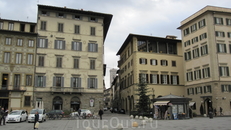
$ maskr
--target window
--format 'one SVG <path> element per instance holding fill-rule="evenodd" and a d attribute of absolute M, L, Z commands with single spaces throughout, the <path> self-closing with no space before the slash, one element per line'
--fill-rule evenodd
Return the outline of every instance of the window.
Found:
<path fill-rule="evenodd" d="M 201 79 L 201 70 L 195 70 L 194 73 L 194 79 L 196 80 Z"/>
<path fill-rule="evenodd" d="M 10 22 L 8 26 L 8 30 L 14 30 L 14 23 L 12 23 Z"/>
<path fill-rule="evenodd" d="M 164 66 L 168 66 L 168 61 L 166 60 L 161 60 L 161 65 Z"/>
<path fill-rule="evenodd" d="M 205 55 L 208 54 L 208 45 L 203 45 L 205 46 L 201 46 L 200 50 L 201 48 L 201 55 Z"/>
<path fill-rule="evenodd" d="M 20 87 L 20 74 L 15 74 L 14 77 L 14 88 L 19 89 Z"/>
<path fill-rule="evenodd" d="M 94 43 L 88 43 L 88 51 L 91 52 L 98 52 L 98 44 Z"/>
<path fill-rule="evenodd" d="M 197 49 L 192 50 L 193 54 L 193 58 L 195 58 L 199 57 L 199 48 L 195 48 Z"/>
<path fill-rule="evenodd" d="M 38 56 L 38 66 L 40 67 L 44 67 L 44 63 L 45 59 L 44 61 L 45 57 L 43 56 Z"/>
<path fill-rule="evenodd" d="M 172 61 L 172 67 L 176 67 L 176 61 Z"/>
<path fill-rule="evenodd" d="M 91 27 L 90 30 L 90 35 L 95 36 L 95 27 Z"/>
<path fill-rule="evenodd" d="M 44 16 L 49 16 L 48 12 L 46 11 L 41 11 L 41 14 Z"/>
<path fill-rule="evenodd" d="M 157 65 L 158 63 L 159 62 L 155 59 L 151 59 L 150 62 L 151 65 Z"/>
<path fill-rule="evenodd" d="M 190 32 L 189 28 L 186 28 L 184 31 L 184 36 L 188 35 Z"/>
<path fill-rule="evenodd" d="M 219 69 L 220 76 L 229 76 L 229 67 L 224 66 L 220 66 Z"/>
<path fill-rule="evenodd" d="M 191 32 L 193 32 L 197 30 L 197 24 L 195 24 L 191 26 Z"/>
<path fill-rule="evenodd" d="M 56 60 L 56 67 L 58 68 L 62 68 L 62 57 L 57 57 Z"/>
<path fill-rule="evenodd" d="M 75 25 L 75 32 L 73 33 L 77 34 L 80 34 L 80 26 L 79 25 Z"/>
<path fill-rule="evenodd" d="M 20 24 L 20 31 L 24 32 L 25 30 L 25 24 Z"/>
<path fill-rule="evenodd" d="M 147 59 L 145 58 L 140 58 L 140 64 L 147 64 Z"/>
<path fill-rule="evenodd" d="M 32 75 L 26 75 L 26 86 L 32 86 Z"/>
<path fill-rule="evenodd" d="M 190 40 L 189 40 L 185 42 L 184 41 L 184 45 L 185 47 L 190 45 Z"/>
<path fill-rule="evenodd" d="M 95 69 L 95 60 L 90 60 L 90 69 Z"/>
<path fill-rule="evenodd" d="M 91 17 L 88 19 L 92 22 L 97 22 L 97 18 L 93 17 Z"/>
<path fill-rule="evenodd" d="M 37 47 L 40 48 L 47 48 L 48 46 L 48 39 L 43 39 L 39 38 L 38 40 Z"/>
<path fill-rule="evenodd" d="M 41 28 L 39 29 L 44 30 L 46 30 L 46 26 L 47 22 L 45 21 L 41 21 Z"/>
<path fill-rule="evenodd" d="M 202 20 L 198 22 L 199 28 L 201 28 L 205 26 L 206 26 L 205 19 Z"/>
<path fill-rule="evenodd" d="M 11 40 L 12 42 L 11 38 L 6 38 L 6 43 L 4 44 L 9 45 L 11 45 Z"/>
<path fill-rule="evenodd" d="M 74 62 L 74 67 L 75 69 L 79 69 L 79 59 L 76 59 L 75 57 Z"/>
<path fill-rule="evenodd" d="M 210 85 L 206 86 L 204 86 L 204 93 L 212 93 L 212 90 Z"/>
<path fill-rule="evenodd" d="M 216 24 L 223 25 L 223 18 L 215 17 L 214 20 L 215 25 Z"/>
<path fill-rule="evenodd" d="M 28 54 L 27 57 L 27 63 L 28 65 L 32 65 L 33 63 L 33 56 L 35 55 L 31 54 Z"/>
<path fill-rule="evenodd" d="M 35 79 L 35 87 L 46 87 L 46 76 L 36 76 Z"/>
<path fill-rule="evenodd" d="M 222 92 L 231 92 L 231 85 L 221 85 L 221 88 Z"/>
<path fill-rule="evenodd" d="M 202 94 L 202 87 L 196 87 L 195 90 L 196 90 L 196 94 Z"/>
<path fill-rule="evenodd" d="M 30 96 L 25 96 L 24 99 L 24 106 L 30 106 L 31 98 Z"/>
<path fill-rule="evenodd" d="M 64 87 L 64 77 L 56 76 L 54 77 L 53 78 L 53 86 L 56 87 Z"/>
<path fill-rule="evenodd" d="M 78 42 L 72 41 L 72 50 L 78 51 L 82 51 L 82 42 Z"/>
<path fill-rule="evenodd" d="M 0 21 L 0 29 L 3 29 L 3 22 Z"/>
<path fill-rule="evenodd" d="M 231 38 L 231 32 L 227 32 L 228 39 L 229 38 Z"/>
<path fill-rule="evenodd" d="M 203 68 L 202 71 L 203 78 L 207 78 L 210 77 L 210 68 L 208 66 L 207 68 Z"/>
<path fill-rule="evenodd" d="M 17 42 L 17 46 L 23 46 L 23 40 L 22 39 L 18 39 Z"/>
<path fill-rule="evenodd" d="M 168 84 L 168 77 L 169 79 L 168 75 L 161 75 L 161 84 Z"/>
<path fill-rule="evenodd" d="M 193 95 L 194 93 L 194 88 L 188 88 L 187 91 L 188 95 Z"/>
<path fill-rule="evenodd" d="M 61 18 L 65 18 L 66 17 L 64 13 L 57 13 L 57 15 L 56 13 L 57 17 Z"/>
<path fill-rule="evenodd" d="M 187 81 L 193 81 L 193 72 L 188 72 L 187 71 L 186 76 Z"/>
<path fill-rule="evenodd" d="M 150 83 L 154 84 L 158 84 L 159 82 L 159 75 L 157 74 L 150 74 Z"/>
<path fill-rule="evenodd" d="M 28 47 L 34 47 L 34 40 L 29 40 L 28 43 Z"/>
<path fill-rule="evenodd" d="M 17 64 L 22 64 L 22 53 L 16 53 L 15 58 L 16 61 L 14 62 Z"/>
<path fill-rule="evenodd" d="M 5 52 L 4 55 L 4 63 L 10 63 L 10 52 Z"/>
<path fill-rule="evenodd" d="M 226 18 L 226 25 L 231 26 L 231 19 Z"/>
<path fill-rule="evenodd" d="M 97 88 L 97 78 L 88 78 L 88 88 Z"/>
<path fill-rule="evenodd" d="M 148 83 L 148 74 L 140 73 L 139 76 L 139 82 L 142 83 Z"/>
<path fill-rule="evenodd" d="M 73 19 L 77 20 L 81 20 L 81 16 L 79 15 L 73 15 Z"/>
<path fill-rule="evenodd" d="M 65 50 L 65 41 L 61 40 L 55 40 L 55 49 Z"/>
<path fill-rule="evenodd" d="M 63 32 L 64 24 L 62 23 L 58 23 L 58 32 Z"/>
<path fill-rule="evenodd" d="M 216 31 L 216 33 L 215 31 L 216 37 L 225 37 L 225 33 L 220 31 Z"/>
<path fill-rule="evenodd" d="M 206 39 L 207 37 L 207 33 L 204 33 L 199 36 L 200 40 Z"/>
<path fill-rule="evenodd" d="M 222 53 L 226 53 L 226 44 L 219 44 L 218 42 L 217 47 L 217 52 Z"/>
<path fill-rule="evenodd" d="M 196 43 L 197 41 L 198 43 L 198 37 L 196 37 L 192 39 L 192 44 Z"/>
<path fill-rule="evenodd" d="M 175 85 L 179 84 L 179 76 L 177 75 L 171 75 L 171 84 Z"/>
<path fill-rule="evenodd" d="M 81 78 L 77 77 L 71 77 L 71 87 L 76 88 L 80 88 L 81 86 Z"/>
<path fill-rule="evenodd" d="M 186 62 L 187 60 L 191 60 L 191 52 L 189 51 L 184 53 L 185 57 Z"/>

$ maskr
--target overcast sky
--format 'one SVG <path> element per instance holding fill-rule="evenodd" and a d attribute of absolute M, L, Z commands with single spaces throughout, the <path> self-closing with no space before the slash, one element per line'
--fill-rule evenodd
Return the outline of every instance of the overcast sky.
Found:
<path fill-rule="evenodd" d="M 66 6 L 67 8 L 88 10 L 97 12 L 104 13 L 112 14 L 113 16 L 111 24 L 105 41 L 105 61 L 104 61 L 107 65 L 107 70 L 106 74 L 105 79 L 106 88 L 110 87 L 109 79 L 109 70 L 113 68 L 117 68 L 117 62 L 120 58 L 116 54 L 119 49 L 122 45 L 124 41 L 130 33 L 144 35 L 163 37 L 167 35 L 174 35 L 181 39 L 180 32 L 181 31 L 176 28 L 180 26 L 180 22 L 201 9 L 208 5 L 222 7 L 231 8 L 231 0 L 0 0 L 0 17 L 3 19 L 8 19 L 24 21 L 32 22 L 36 22 L 37 10 L 37 4 L 49 5 L 54 6 L 62 7 Z"/>

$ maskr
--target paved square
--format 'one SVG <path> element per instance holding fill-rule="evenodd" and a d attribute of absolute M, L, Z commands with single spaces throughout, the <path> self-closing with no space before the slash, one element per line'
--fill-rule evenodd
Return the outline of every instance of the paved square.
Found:
<path fill-rule="evenodd" d="M 231 130 L 231 117 L 216 117 L 212 119 L 210 119 L 207 117 L 197 117 L 192 119 L 180 120 L 155 120 L 151 123 L 146 123 L 146 125 L 141 125 L 142 120 L 136 119 L 131 120 L 129 116 L 124 114 L 118 114 L 105 112 L 103 116 L 103 120 L 95 119 L 70 120 L 65 119 L 59 120 L 47 120 L 46 122 L 40 123 L 40 125 L 39 130 L 85 130 L 88 126 L 92 128 L 92 130 L 102 130 L 103 125 L 107 125 L 109 128 L 109 130 L 116 130 L 116 128 L 119 123 L 123 125 L 124 126 L 124 130 L 156 130 L 154 129 L 161 130 L 214 130 Z M 4 126 L 0 126 L 0 130 L 32 130 L 33 128 L 33 123 L 22 122 L 20 123 L 8 123 Z M 136 128 L 132 128 L 132 122 L 134 121 L 138 122 L 139 126 Z"/>

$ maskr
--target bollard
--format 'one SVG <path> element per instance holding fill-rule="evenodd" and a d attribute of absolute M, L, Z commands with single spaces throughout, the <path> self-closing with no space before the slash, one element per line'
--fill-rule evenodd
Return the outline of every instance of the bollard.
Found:
<path fill-rule="evenodd" d="M 109 127 L 106 125 L 105 124 L 102 128 L 102 130 L 109 130 Z"/>
<path fill-rule="evenodd" d="M 118 124 L 116 129 L 119 130 L 123 130 L 123 125 L 120 123 Z"/>
<path fill-rule="evenodd" d="M 141 125 L 144 125 L 142 126 L 146 125 L 146 120 L 142 120 L 141 123 Z"/>
<path fill-rule="evenodd" d="M 132 125 L 132 127 L 138 127 L 138 123 L 137 122 L 133 122 Z"/>
<path fill-rule="evenodd" d="M 132 115 L 131 114 L 130 119 L 133 119 L 135 117 Z"/>
<path fill-rule="evenodd" d="M 141 116 L 138 118 L 141 120 L 143 120 L 143 117 Z"/>
<path fill-rule="evenodd" d="M 140 117 L 137 115 L 134 117 L 137 119 Z"/>
<path fill-rule="evenodd" d="M 92 130 L 92 128 L 90 127 L 86 127 L 86 129 L 84 130 Z"/>

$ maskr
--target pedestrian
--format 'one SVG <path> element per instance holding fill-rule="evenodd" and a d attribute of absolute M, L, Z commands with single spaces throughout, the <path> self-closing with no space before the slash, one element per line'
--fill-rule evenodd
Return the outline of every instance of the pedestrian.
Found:
<path fill-rule="evenodd" d="M 35 125 L 39 120 L 39 115 L 37 111 L 35 114 L 34 126 L 34 130 L 35 128 L 36 130 Z"/>
<path fill-rule="evenodd" d="M 0 126 L 1 124 L 2 126 L 1 122 L 2 123 L 3 120 L 3 124 L 4 126 L 5 124 L 5 112 L 3 107 L 0 112 Z"/>
<path fill-rule="evenodd" d="M 216 108 L 214 108 L 214 114 L 216 118 L 217 113 Z"/>
<path fill-rule="evenodd" d="M 100 115 L 100 120 L 102 120 L 103 110 L 101 108 L 98 113 L 99 117 Z"/>
<path fill-rule="evenodd" d="M 78 112 L 79 116 L 81 116 L 81 109 L 79 107 Z"/>
<path fill-rule="evenodd" d="M 222 111 L 224 110 L 220 107 L 220 116 L 224 115 L 223 114 Z"/>
<path fill-rule="evenodd" d="M 209 108 L 209 118 L 212 119 L 213 117 L 213 110 L 210 106 Z"/>

